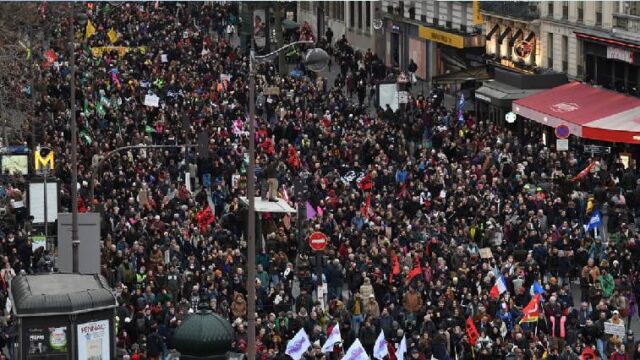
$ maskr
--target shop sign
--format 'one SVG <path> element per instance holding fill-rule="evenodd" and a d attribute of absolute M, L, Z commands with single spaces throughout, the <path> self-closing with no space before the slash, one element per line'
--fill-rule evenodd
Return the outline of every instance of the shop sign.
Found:
<path fill-rule="evenodd" d="M 464 37 L 460 35 L 453 34 L 435 29 L 421 26 L 419 28 L 419 36 L 420 38 L 435 42 L 444 44 L 452 47 L 461 49 L 464 48 Z"/>
<path fill-rule="evenodd" d="M 517 115 L 513 112 L 508 112 L 505 116 L 505 121 L 511 124 L 515 122 L 517 118 Z"/>
<path fill-rule="evenodd" d="M 632 51 L 625 49 L 614 47 L 609 46 L 608 48 L 607 46 L 607 58 L 610 59 L 618 60 L 629 63 L 633 63 L 634 61 L 634 55 Z"/>
<path fill-rule="evenodd" d="M 516 55 L 521 58 L 526 58 L 530 56 L 533 50 L 533 44 L 530 42 L 523 40 L 521 40 L 516 42 L 513 49 Z"/>
<path fill-rule="evenodd" d="M 551 106 L 550 105 L 550 109 L 554 112 L 559 113 L 563 113 L 572 112 L 577 110 L 581 108 L 580 107 L 579 105 L 575 103 L 571 103 L 561 102 L 563 103 L 558 103 Z"/>
<path fill-rule="evenodd" d="M 477 99 L 487 102 L 487 103 L 491 103 L 491 98 L 482 94 L 480 94 L 476 92 L 475 97 Z"/>

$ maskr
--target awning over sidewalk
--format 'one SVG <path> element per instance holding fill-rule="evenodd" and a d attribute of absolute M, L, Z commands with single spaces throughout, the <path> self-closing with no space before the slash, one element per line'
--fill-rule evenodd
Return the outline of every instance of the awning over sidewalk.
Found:
<path fill-rule="evenodd" d="M 513 101 L 544 91 L 543 89 L 522 89 L 497 81 L 486 81 L 483 86 L 475 90 L 475 98 L 497 106 L 509 109 Z"/>
<path fill-rule="evenodd" d="M 619 142 L 640 144 L 640 99 L 577 82 L 571 82 L 513 102 L 512 109 L 516 114 L 554 128 L 560 125 L 568 126 L 572 134 L 584 138 L 613 142 Z"/>
<path fill-rule="evenodd" d="M 463 82 L 473 80 L 486 80 L 491 78 L 487 71 L 485 66 L 473 68 L 468 69 L 464 69 L 447 74 L 432 77 L 432 83 L 443 84 L 461 83 Z"/>

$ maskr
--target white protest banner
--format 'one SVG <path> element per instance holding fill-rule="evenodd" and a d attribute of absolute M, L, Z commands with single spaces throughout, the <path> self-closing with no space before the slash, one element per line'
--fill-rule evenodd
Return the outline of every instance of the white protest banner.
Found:
<path fill-rule="evenodd" d="M 144 103 L 145 106 L 158 107 L 159 107 L 159 97 L 155 95 L 151 94 L 145 96 Z"/>
<path fill-rule="evenodd" d="M 161 54 L 161 61 L 162 63 L 166 63 L 168 62 L 168 58 L 167 54 Z"/>
<path fill-rule="evenodd" d="M 605 334 L 616 335 L 622 337 L 624 337 L 626 333 L 624 324 L 615 324 L 611 322 L 605 322 L 604 325 L 605 328 L 604 331 Z"/>

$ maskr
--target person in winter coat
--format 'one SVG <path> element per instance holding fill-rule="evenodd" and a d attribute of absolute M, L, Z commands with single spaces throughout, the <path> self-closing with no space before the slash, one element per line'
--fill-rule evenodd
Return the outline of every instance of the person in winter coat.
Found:
<path fill-rule="evenodd" d="M 380 315 L 380 309 L 378 304 L 375 298 L 375 296 L 376 295 L 370 294 L 365 305 L 365 312 L 367 319 L 378 319 Z"/>
<path fill-rule="evenodd" d="M 366 277 L 365 279 L 364 277 L 364 282 L 360 287 L 360 293 L 363 299 L 368 299 L 370 295 L 373 295 L 373 287 L 371 284 L 370 278 Z"/>
<path fill-rule="evenodd" d="M 246 301 L 241 293 L 237 293 L 234 295 L 234 299 L 231 305 L 231 311 L 234 317 L 236 318 L 241 317 L 241 318 L 246 316 L 247 312 L 247 306 Z"/>
<path fill-rule="evenodd" d="M 416 291 L 414 287 L 410 287 L 408 292 L 404 296 L 403 301 L 403 305 L 406 311 L 410 313 L 406 315 L 411 315 L 413 316 L 407 316 L 407 320 L 411 320 L 415 320 L 417 314 L 420 310 L 423 304 L 422 295 Z M 409 319 L 409 317 L 412 317 L 412 319 Z"/>

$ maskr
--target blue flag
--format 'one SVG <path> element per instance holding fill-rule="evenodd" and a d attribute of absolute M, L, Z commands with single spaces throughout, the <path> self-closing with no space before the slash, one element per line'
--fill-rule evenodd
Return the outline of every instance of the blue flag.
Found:
<path fill-rule="evenodd" d="M 532 285 L 530 291 L 532 294 L 534 296 L 538 294 L 544 294 L 545 292 L 544 288 L 540 285 L 540 284 L 536 279 Z"/>
<path fill-rule="evenodd" d="M 588 224 L 587 231 L 590 231 L 602 225 L 602 221 L 601 216 L 599 210 L 594 210 L 589 220 Z"/>
<path fill-rule="evenodd" d="M 464 94 L 461 94 L 458 105 L 458 120 L 459 124 L 465 123 L 464 122 L 464 109 L 465 103 Z"/>

